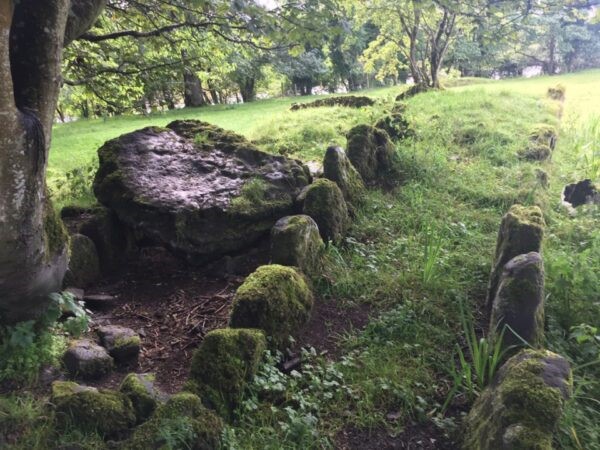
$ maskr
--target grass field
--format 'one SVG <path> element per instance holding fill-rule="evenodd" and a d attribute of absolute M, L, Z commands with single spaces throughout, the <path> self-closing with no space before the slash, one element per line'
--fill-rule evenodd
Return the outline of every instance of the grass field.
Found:
<path fill-rule="evenodd" d="M 502 216 L 513 203 L 542 206 L 548 226 L 544 249 L 547 290 L 547 347 L 568 357 L 574 368 L 576 394 L 568 405 L 554 445 L 564 449 L 600 449 L 600 367 L 600 290 L 600 209 L 586 206 L 572 216 L 559 202 L 563 185 L 587 177 L 600 180 L 600 70 L 564 76 L 482 83 L 422 94 L 408 100 L 407 117 L 417 132 L 415 137 L 397 144 L 405 175 L 404 185 L 394 192 L 371 191 L 344 244 L 328 248 L 325 276 L 315 282 L 319 300 L 350 308 L 367 303 L 373 314 L 364 332 L 348 332 L 341 336 L 342 357 L 332 362 L 313 355 L 311 364 L 295 377 L 282 376 L 269 361 L 251 386 L 237 422 L 226 429 L 225 449 L 332 448 L 346 431 L 371 436 L 400 436 L 404 433 L 423 433 L 423 439 L 435 438 L 452 446 L 460 437 L 460 419 L 479 392 L 461 389 L 451 398 L 448 412 L 443 407 L 450 390 L 457 343 L 464 345 L 464 331 L 460 323 L 460 304 L 466 305 L 477 323 L 485 293 L 498 228 Z M 146 125 L 161 125 L 178 118 L 198 118 L 240 132 L 268 151 L 280 152 L 307 160 L 320 160 L 328 143 L 345 144 L 344 134 L 354 123 L 372 123 L 391 106 L 399 87 L 366 92 L 379 100 L 375 107 L 356 110 L 325 108 L 289 112 L 293 99 L 270 100 L 247 105 L 210 107 L 146 117 L 128 117 L 78 122 L 56 126 L 50 161 L 50 182 L 55 183 L 69 171 L 94 163 L 95 151 L 104 140 Z M 530 131 L 542 122 L 562 127 L 552 161 L 541 163 L 523 162 L 516 154 L 526 146 Z M 562 125 L 556 117 L 557 105 L 546 98 L 546 89 L 559 83 L 566 87 L 567 97 Z M 17 426 L 34 430 L 41 413 L 28 412 Z M 32 431 L 21 448 L 35 448 L 41 437 Z M 69 199 L 68 189 L 59 202 L 90 201 L 89 194 Z M 103 448 L 97 437 L 88 436 L 91 448 Z"/>

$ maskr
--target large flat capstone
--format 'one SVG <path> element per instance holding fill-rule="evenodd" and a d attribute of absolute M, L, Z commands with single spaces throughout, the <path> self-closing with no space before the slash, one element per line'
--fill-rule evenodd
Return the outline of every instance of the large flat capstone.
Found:
<path fill-rule="evenodd" d="M 271 228 L 279 218 L 293 213 L 295 199 L 302 188 L 311 182 L 308 169 L 299 162 L 285 157 L 270 155 L 259 150 L 241 136 L 200 121 L 174 121 L 165 128 L 150 127 L 126 134 L 107 142 L 98 150 L 100 166 L 94 182 L 94 191 L 99 201 L 117 214 L 120 220 L 135 231 L 136 236 L 163 244 L 197 262 L 202 262 L 248 247 L 270 232 Z"/>

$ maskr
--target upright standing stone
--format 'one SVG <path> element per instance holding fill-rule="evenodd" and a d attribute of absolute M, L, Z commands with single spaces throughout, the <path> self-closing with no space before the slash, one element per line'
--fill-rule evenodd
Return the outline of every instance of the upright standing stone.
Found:
<path fill-rule="evenodd" d="M 306 215 L 286 216 L 275 223 L 271 235 L 271 260 L 273 264 L 278 264 L 286 266 L 294 266 L 300 268 L 305 274 L 310 275 L 316 273 L 320 267 L 321 254 L 324 244 L 319 233 L 318 226 L 312 218 Z"/>
<path fill-rule="evenodd" d="M 539 450 L 551 450 L 553 434 L 561 418 L 565 401 L 570 397 L 572 388 L 572 378 L 569 363 L 562 357 L 548 351 L 524 350 L 508 360 L 501 368 L 492 383 L 479 396 L 465 420 L 463 449 L 468 450 L 512 450 L 516 449 Z"/>
<path fill-rule="evenodd" d="M 400 183 L 402 176 L 402 172 L 399 159 L 394 145 L 386 131 L 367 125 L 358 125 L 349 131 L 347 137 L 347 151 L 348 157 L 353 165 L 361 175 L 364 182 L 368 185 L 380 185 L 388 187 L 393 187 Z"/>
<path fill-rule="evenodd" d="M 331 146 L 326 151 L 323 164 L 323 173 L 324 177 L 336 183 L 340 189 L 347 203 L 354 208 L 358 206 L 362 202 L 366 189 L 361 176 L 351 163 L 343 149 L 339 147 Z"/>
<path fill-rule="evenodd" d="M 492 307 L 490 323 L 490 335 L 498 339 L 504 329 L 503 342 L 503 347 L 522 344 L 523 339 L 533 346 L 538 346 L 543 342 L 544 322 L 544 275 L 543 262 L 539 253 L 532 252 L 527 254 L 516 256 L 505 265 L 499 282 L 499 286 Z"/>
<path fill-rule="evenodd" d="M 339 187 L 333 182 L 327 179 L 319 179 L 309 186 L 306 192 L 303 208 L 303 213 L 315 220 L 323 240 L 338 243 L 344 236 L 350 224 L 348 209 L 342 193 Z"/>
<path fill-rule="evenodd" d="M 545 224 L 541 209 L 536 206 L 527 207 L 520 205 L 513 205 L 505 215 L 502 220 L 497 240 L 497 244 L 491 272 L 486 303 L 488 312 L 491 311 L 492 304 L 496 296 L 500 278 L 504 267 L 510 260 L 516 256 L 532 252 L 541 253 L 541 246 Z"/>

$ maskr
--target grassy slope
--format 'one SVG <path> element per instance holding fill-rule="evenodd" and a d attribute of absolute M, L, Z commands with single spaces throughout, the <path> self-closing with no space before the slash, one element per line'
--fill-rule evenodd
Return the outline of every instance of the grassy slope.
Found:
<path fill-rule="evenodd" d="M 333 364 L 316 361 L 301 377 L 282 377 L 267 365 L 249 395 L 241 422 L 227 431 L 226 440 L 230 448 L 317 448 L 330 446 L 343 429 L 384 430 L 395 435 L 415 423 L 439 428 L 441 434 L 454 435 L 459 417 L 445 417 L 439 412 L 450 386 L 449 368 L 452 364 L 455 344 L 463 342 L 458 316 L 458 301 L 468 301 L 476 311 L 484 295 L 500 217 L 512 203 L 540 204 L 545 210 L 550 232 L 544 249 L 548 275 L 550 347 L 568 354 L 578 365 L 590 358 L 568 336 L 569 327 L 584 321 L 599 326 L 597 282 L 600 248 L 596 211 L 590 209 L 571 219 L 558 205 L 561 187 L 587 174 L 599 177 L 591 163 L 583 163 L 581 155 L 592 148 L 585 145 L 593 139 L 598 146 L 598 129 L 590 126 L 593 115 L 600 114 L 600 71 L 559 77 L 496 82 L 424 94 L 409 100 L 407 115 L 419 133 L 416 139 L 398 145 L 406 170 L 406 184 L 395 193 L 372 192 L 344 246 L 329 249 L 327 277 L 317 285 L 322 301 L 336 302 L 346 308 L 362 302 L 373 306 L 374 318 L 362 334 L 350 333 L 343 337 L 344 358 Z M 93 160 L 95 149 L 105 139 L 148 124 L 164 124 L 176 118 L 200 118 L 246 134 L 271 151 L 285 151 L 305 159 L 317 159 L 328 142 L 344 143 L 343 132 L 356 122 L 371 122 L 392 100 L 398 89 L 385 89 L 369 93 L 381 99 L 381 103 L 371 110 L 314 109 L 295 113 L 287 112 L 291 99 L 274 100 L 231 108 L 219 107 L 175 112 L 167 115 L 82 122 L 57 126 L 50 163 L 51 175 L 55 176 Z M 528 132 L 535 123 L 556 121 L 544 96 L 547 88 L 560 82 L 566 85 L 568 98 L 562 135 L 552 163 L 540 165 L 520 162 L 515 155 L 526 143 Z M 570 405 L 557 445 L 563 448 L 600 448 L 595 426 L 600 416 L 595 402 L 578 399 Z M 591 385 L 584 380 L 598 375 L 592 367 L 575 373 L 582 396 L 600 399 L 597 383 Z M 453 400 L 453 412 L 466 409 L 472 400 L 462 393 Z M 540 166 L 550 175 L 550 189 L 544 189 L 535 173 Z M 569 321 L 558 323 L 568 313 Z"/>

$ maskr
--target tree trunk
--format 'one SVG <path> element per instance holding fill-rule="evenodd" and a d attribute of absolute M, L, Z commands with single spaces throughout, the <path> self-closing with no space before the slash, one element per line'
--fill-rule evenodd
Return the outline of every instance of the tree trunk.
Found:
<path fill-rule="evenodd" d="M 202 89 L 201 82 L 199 78 L 192 69 L 186 67 L 184 70 L 184 102 L 186 107 L 198 107 L 204 105 L 204 99 L 202 95 Z"/>
<path fill-rule="evenodd" d="M 239 84 L 240 89 L 240 93 L 245 104 L 246 103 L 251 102 L 255 100 L 256 96 L 256 92 L 255 81 L 257 81 L 253 78 L 245 78 L 242 83 Z"/>
<path fill-rule="evenodd" d="M 105 0 L 22 0 L 16 3 L 11 0 L 0 0 L 0 115 L 2 119 L 0 130 L 0 250 L 0 322 L 8 323 L 35 317 L 43 311 L 49 293 L 60 290 L 67 263 L 67 236 L 64 227 L 51 206 L 45 183 L 45 175 L 53 121 L 59 93 L 61 60 L 67 19 L 71 20 L 69 40 L 82 31 L 81 22 L 92 23 L 92 19 L 81 10 L 69 13 L 69 7 L 94 6 L 94 14 L 98 13 L 97 5 L 103 4 Z"/>

